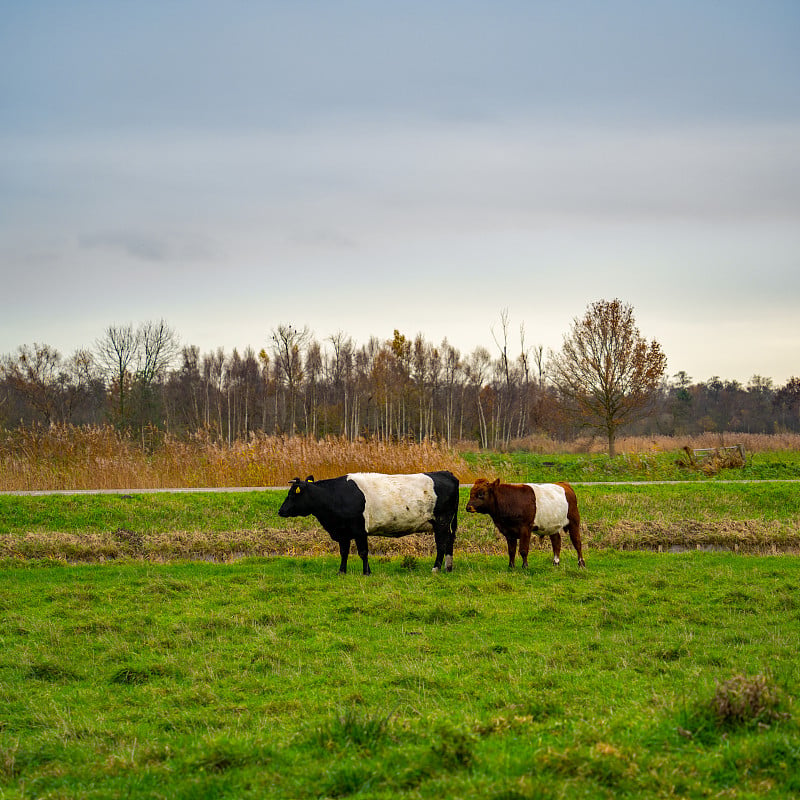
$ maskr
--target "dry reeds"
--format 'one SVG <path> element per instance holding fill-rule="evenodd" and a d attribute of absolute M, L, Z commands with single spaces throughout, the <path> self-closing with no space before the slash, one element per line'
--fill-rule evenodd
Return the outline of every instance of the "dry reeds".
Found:
<path fill-rule="evenodd" d="M 289 438 L 256 434 L 228 445 L 203 432 L 184 440 L 153 430 L 135 436 L 108 426 L 55 426 L 0 430 L 0 491 L 246 487 L 286 485 L 292 478 L 312 474 L 318 479 L 359 471 L 398 473 L 450 469 L 466 484 L 476 477 L 455 448 L 427 440 L 421 443 L 410 441 L 388 442 L 375 439 L 350 441 L 335 436 L 319 440 L 307 437 Z M 757 435 L 753 434 L 708 434 L 692 437 L 630 437 L 617 440 L 618 453 L 627 454 L 678 451 L 685 445 L 690 449 L 719 448 L 724 442 L 743 445 L 747 453 L 800 450 L 800 434 Z M 604 453 L 605 443 L 596 438 L 562 442 L 543 437 L 515 440 L 512 448 L 541 453 Z M 459 450 L 473 449 L 475 444 L 461 443 Z"/>
<path fill-rule="evenodd" d="M 464 480 L 472 477 L 464 461 L 452 449 L 431 441 L 387 443 L 375 440 L 349 440 L 331 437 L 321 440 L 302 437 L 289 438 L 254 434 L 230 445 L 213 441 L 210 436 L 201 433 L 185 441 L 154 431 L 144 439 L 120 432 L 109 426 L 56 426 L 46 428 L 23 428 L 12 431 L 0 430 L 0 490 L 12 491 L 107 489 L 209 488 L 222 487 L 283 486 L 296 476 L 303 477 L 312 474 L 318 479 L 359 471 L 401 473 L 449 469 Z"/>
<path fill-rule="evenodd" d="M 800 451 L 800 434 L 793 433 L 763 434 L 706 432 L 701 434 L 683 436 L 629 436 L 617 438 L 615 444 L 616 454 L 630 454 L 677 451 L 685 445 L 692 449 L 715 449 L 741 444 L 747 453 L 790 451 Z M 556 440 L 544 435 L 538 435 L 512 440 L 507 449 L 526 451 L 539 454 L 598 454 L 607 452 L 608 447 L 607 440 L 601 437 L 585 436 L 568 441 Z M 474 449 L 474 444 L 468 443 L 462 449 Z"/>

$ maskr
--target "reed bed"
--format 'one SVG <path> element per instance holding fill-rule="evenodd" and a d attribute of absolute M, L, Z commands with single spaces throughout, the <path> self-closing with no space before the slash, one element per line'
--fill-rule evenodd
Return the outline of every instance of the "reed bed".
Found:
<path fill-rule="evenodd" d="M 473 477 L 467 465 L 455 451 L 437 442 L 383 442 L 375 440 L 350 441 L 340 438 L 315 439 L 257 435 L 229 444 L 215 441 L 206 433 L 182 441 L 165 433 L 150 431 L 142 438 L 118 431 L 110 426 L 53 426 L 0 431 L 0 491 L 193 488 L 283 486 L 296 476 L 305 477 L 310 474 L 320 479 L 357 471 L 396 473 L 449 469 L 465 480 Z"/>
<path fill-rule="evenodd" d="M 691 449 L 707 449 L 743 445 L 747 453 L 800 451 L 800 434 L 787 432 L 771 434 L 705 432 L 693 435 L 625 436 L 616 439 L 615 446 L 617 454 L 635 454 L 677 451 L 687 447 Z M 505 450 L 512 451 L 520 450 L 540 454 L 599 454 L 607 452 L 608 447 L 606 438 L 585 436 L 568 441 L 557 440 L 543 435 L 513 439 Z M 471 442 L 463 449 L 477 449 Z"/>
<path fill-rule="evenodd" d="M 206 431 L 184 440 L 154 429 L 135 435 L 107 426 L 80 426 L 54 425 L 8 430 L 0 428 L 0 491 L 148 489 L 283 486 L 293 478 L 313 475 L 317 480 L 356 471 L 398 473 L 450 469 L 465 483 L 497 471 L 490 465 L 469 464 L 463 455 L 475 450 L 474 443 L 461 442 L 455 447 L 428 440 L 421 443 L 410 441 L 388 442 L 375 439 L 350 441 L 335 436 L 319 440 L 308 437 L 287 437 L 256 434 L 231 444 L 217 440 Z M 800 434 L 706 434 L 690 437 L 624 437 L 617 441 L 619 455 L 640 458 L 653 454 L 742 444 L 747 454 L 800 450 Z M 548 454 L 592 454 L 604 452 L 604 441 L 586 438 L 564 443 L 544 437 L 531 437 L 514 441 L 509 450 Z"/>

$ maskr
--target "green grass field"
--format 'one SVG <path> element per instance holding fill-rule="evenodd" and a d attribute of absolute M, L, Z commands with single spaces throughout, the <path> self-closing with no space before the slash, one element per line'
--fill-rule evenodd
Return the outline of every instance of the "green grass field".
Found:
<path fill-rule="evenodd" d="M 794 556 L 756 557 L 717 553 L 660 554 L 595 551 L 585 572 L 566 561 L 559 570 L 538 559 L 528 572 L 507 572 L 503 557 L 472 555 L 459 559 L 455 573 L 435 576 L 414 557 L 378 559 L 373 577 L 335 575 L 335 557 L 248 559 L 229 564 L 206 563 L 85 565 L 6 562 L 0 576 L 0 798 L 313 798 L 320 797 L 407 798 L 787 797 L 800 792 L 797 643 L 800 638 L 800 571 Z"/>
<path fill-rule="evenodd" d="M 744 467 L 722 469 L 711 478 L 701 471 L 678 466 L 678 462 L 685 461 L 685 454 L 679 450 L 661 450 L 650 452 L 621 453 L 613 459 L 604 454 L 571 454 L 567 453 L 541 454 L 524 451 L 500 452 L 493 451 L 461 452 L 462 456 L 472 471 L 500 476 L 507 481 L 538 482 L 564 480 L 572 482 L 597 481 L 643 481 L 647 480 L 686 481 L 767 480 L 800 479 L 800 452 L 792 450 L 748 453 Z"/>
<path fill-rule="evenodd" d="M 336 551 L 335 546 L 313 518 L 281 520 L 276 513 L 286 493 L 281 491 L 223 493 L 21 496 L 0 495 L 0 558 L 53 558 L 77 561 L 133 557 L 154 559 L 195 558 L 229 559 L 232 555 L 315 554 Z M 576 487 L 583 520 L 583 538 L 589 549 L 616 548 L 724 547 L 749 552 L 800 552 L 800 484 L 778 481 L 760 483 L 703 481 L 688 484 L 636 485 L 595 484 Z M 462 488 L 455 558 L 466 552 L 501 553 L 505 545 L 487 516 L 463 513 L 469 490 Z M 379 552 L 423 554 L 432 552 L 432 536 L 386 541 L 373 536 L 370 547 Z"/>
<path fill-rule="evenodd" d="M 795 483 L 700 480 L 687 484 L 614 485 L 630 476 L 621 471 L 578 489 L 588 570 L 579 571 L 570 543 L 565 542 L 561 568 L 552 568 L 548 542 L 531 555 L 531 570 L 506 571 L 505 544 L 486 516 L 460 513 L 453 574 L 432 575 L 432 537 L 370 540 L 373 577 L 363 578 L 356 560 L 347 576 L 336 576 L 335 546 L 313 519 L 281 520 L 276 514 L 285 492 L 26 496 L 0 495 L 0 798 L 486 798 L 493 800 L 596 797 L 777 798 L 800 796 L 800 658 L 800 561 L 800 523 L 800 492 Z M 567 475 L 548 475 L 526 455 L 508 461 L 507 480 L 592 480 L 599 474 L 591 458 Z M 733 552 L 697 552 L 694 548 L 723 548 Z"/>

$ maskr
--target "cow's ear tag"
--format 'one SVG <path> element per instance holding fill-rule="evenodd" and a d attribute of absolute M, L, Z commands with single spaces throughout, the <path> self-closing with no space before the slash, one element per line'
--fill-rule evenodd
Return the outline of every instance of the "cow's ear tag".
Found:
<path fill-rule="evenodd" d="M 306 482 L 308 483 L 312 483 L 314 482 L 314 478 L 313 475 L 309 475 L 308 477 L 307 475 Z"/>
<path fill-rule="evenodd" d="M 293 492 L 295 495 L 300 494 L 301 490 L 299 486 L 300 485 L 295 485 Z"/>

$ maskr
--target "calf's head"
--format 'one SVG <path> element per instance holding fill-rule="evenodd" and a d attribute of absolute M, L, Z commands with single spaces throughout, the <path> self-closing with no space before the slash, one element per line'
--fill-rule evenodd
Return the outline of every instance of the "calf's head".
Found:
<path fill-rule="evenodd" d="M 290 483 L 290 488 L 288 493 L 278 512 L 279 516 L 286 517 L 307 516 L 312 513 L 312 509 L 309 494 L 309 487 L 314 481 L 313 476 L 309 476 L 304 480 L 295 477 Z"/>
<path fill-rule="evenodd" d="M 495 491 L 500 483 L 499 479 L 491 482 L 483 478 L 478 478 L 474 483 L 471 489 L 469 499 L 466 505 L 466 511 L 472 513 L 489 513 L 495 506 Z"/>

